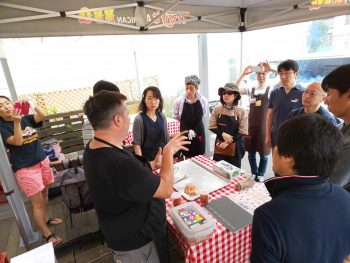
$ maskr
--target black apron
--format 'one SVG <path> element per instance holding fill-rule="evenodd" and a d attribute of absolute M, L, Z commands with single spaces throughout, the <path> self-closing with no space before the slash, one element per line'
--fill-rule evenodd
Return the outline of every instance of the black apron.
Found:
<path fill-rule="evenodd" d="M 150 238 L 154 243 L 156 247 L 159 259 L 161 263 L 169 263 L 168 247 L 166 233 L 166 209 L 165 200 L 157 198 L 152 198 L 152 200 L 149 204 L 149 208 L 147 218 L 143 226 L 141 227 L 140 232 L 146 237 Z M 116 149 L 128 155 L 132 158 L 138 159 L 143 165 L 151 170 L 151 167 L 147 160 L 141 156 L 136 156 L 132 154 L 129 150 L 123 148 L 123 150 L 108 142 L 100 138 L 94 137 L 95 140 L 103 143 L 110 146 L 114 149 Z"/>
<path fill-rule="evenodd" d="M 220 114 L 219 115 L 217 121 L 217 126 L 220 133 L 224 132 L 228 134 L 233 136 L 234 142 L 236 143 L 235 156 L 229 157 L 231 156 L 227 156 L 216 154 L 214 154 L 213 159 L 216 161 L 224 160 L 230 163 L 239 168 L 241 167 L 241 159 L 243 158 L 244 152 L 244 145 L 242 135 L 238 132 L 239 130 L 239 117 L 235 116 L 231 116 Z"/>
<path fill-rule="evenodd" d="M 140 115 L 143 121 L 143 144 L 141 145 L 142 155 L 144 157 L 149 161 L 153 161 L 157 153 L 158 153 L 159 147 L 163 148 L 166 144 L 165 139 L 165 122 L 162 116 L 157 112 L 157 118 L 156 122 L 149 118 L 145 113 L 141 113 Z"/>
<path fill-rule="evenodd" d="M 249 152 L 258 152 L 262 155 L 269 155 L 271 152 L 271 148 L 267 146 L 265 142 L 266 134 L 266 118 L 268 107 L 268 96 L 270 87 L 267 87 L 265 93 L 256 95 L 255 90 L 253 87 L 250 99 L 249 124 L 249 134 L 251 137 L 251 147 L 246 150 Z"/>
<path fill-rule="evenodd" d="M 193 157 L 199 155 L 203 155 L 205 151 L 205 133 L 204 126 L 202 121 L 203 115 L 203 109 L 201 104 L 199 100 L 192 104 L 186 102 L 185 100 L 180 120 L 180 131 L 188 130 L 192 129 L 196 133 L 196 137 L 192 139 L 191 144 L 186 146 L 190 151 L 182 151 L 182 154 L 188 158 Z"/>

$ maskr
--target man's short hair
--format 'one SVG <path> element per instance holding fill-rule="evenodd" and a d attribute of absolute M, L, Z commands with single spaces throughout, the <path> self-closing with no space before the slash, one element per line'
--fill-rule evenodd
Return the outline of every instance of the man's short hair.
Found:
<path fill-rule="evenodd" d="M 350 64 L 346 64 L 339 67 L 335 69 L 331 72 L 323 79 L 322 83 L 322 87 L 324 91 L 326 91 L 330 88 L 331 89 L 336 89 L 338 90 L 340 95 L 341 95 L 347 92 L 350 88 Z"/>
<path fill-rule="evenodd" d="M 293 158 L 295 162 L 293 168 L 298 175 L 308 176 L 317 175 L 325 178 L 330 176 L 333 169 L 341 155 L 343 141 L 343 137 L 339 129 L 326 119 L 318 114 L 314 113 L 306 113 L 287 121 L 282 124 L 278 132 L 276 145 L 280 156 L 291 157 Z"/>
<path fill-rule="evenodd" d="M 99 92 L 103 90 L 109 91 L 113 91 L 120 92 L 120 90 L 116 84 L 103 80 L 99 80 L 101 81 L 96 82 L 94 86 L 93 87 L 93 95 L 94 95 Z"/>
<path fill-rule="evenodd" d="M 123 109 L 122 106 L 123 102 L 127 99 L 126 96 L 118 92 L 112 91 L 107 91 L 103 90 L 92 96 L 91 95 L 84 105 L 84 113 L 88 118 L 94 130 L 107 129 L 109 126 L 115 114 L 121 114 Z"/>
<path fill-rule="evenodd" d="M 282 62 L 278 65 L 277 70 L 279 72 L 283 69 L 287 71 L 290 70 L 294 70 L 292 71 L 297 72 L 299 71 L 299 67 L 298 63 L 294 60 L 289 59 L 287 60 L 286 60 Z"/>

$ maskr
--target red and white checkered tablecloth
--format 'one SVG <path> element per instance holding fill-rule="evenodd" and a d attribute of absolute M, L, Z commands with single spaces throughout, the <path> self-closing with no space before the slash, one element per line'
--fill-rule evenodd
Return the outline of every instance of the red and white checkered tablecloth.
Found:
<path fill-rule="evenodd" d="M 179 132 L 180 132 L 180 125 L 179 121 L 173 119 L 170 121 L 168 120 L 167 124 L 167 128 L 169 135 L 170 136 L 171 136 Z M 127 137 L 123 140 L 127 143 L 125 144 L 132 144 L 133 140 L 133 135 L 132 130 L 130 130 Z"/>
<path fill-rule="evenodd" d="M 251 250 L 251 234 L 252 226 L 250 225 L 236 232 L 232 232 L 220 223 L 214 218 L 216 225 L 214 232 L 210 238 L 196 245 L 192 246 L 188 245 L 185 239 L 177 229 L 172 220 L 169 211 L 173 206 L 171 200 L 167 198 L 166 202 L 167 210 L 167 223 L 169 231 L 169 236 L 182 252 L 184 254 L 186 263 L 226 263 L 249 262 L 249 257 Z M 239 176 L 225 187 L 214 192 L 209 195 L 210 200 L 217 199 L 226 196 L 230 197 L 235 195 L 246 196 L 245 200 L 249 200 L 250 193 L 259 192 L 259 195 L 268 196 L 267 190 L 262 183 L 255 183 L 251 190 L 236 191 L 234 187 L 236 181 L 245 176 Z M 212 160 L 204 156 L 197 156 L 192 159 L 211 169 L 215 161 Z M 246 201 L 245 206 L 250 208 L 249 210 L 253 211 L 257 206 Z M 198 198 L 196 202 L 200 203 Z M 243 200 L 245 198 L 239 198 Z"/>

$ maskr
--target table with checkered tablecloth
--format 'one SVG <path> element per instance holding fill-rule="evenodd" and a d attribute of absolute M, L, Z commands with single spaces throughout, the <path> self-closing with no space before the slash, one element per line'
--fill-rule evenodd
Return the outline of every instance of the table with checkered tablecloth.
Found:
<path fill-rule="evenodd" d="M 171 118 L 167 118 L 167 128 L 169 136 L 171 136 L 179 132 L 180 132 L 180 125 L 179 121 L 176 120 Z M 132 125 L 131 126 L 128 135 L 124 140 L 126 144 L 132 144 L 133 140 Z"/>
<path fill-rule="evenodd" d="M 196 245 L 191 246 L 187 244 L 185 239 L 177 229 L 172 220 L 169 213 L 173 205 L 170 199 L 166 199 L 167 213 L 167 221 L 169 237 L 177 246 L 185 256 L 185 262 L 188 263 L 222 263 L 245 262 L 249 262 L 249 257 L 251 250 L 251 235 L 252 225 L 250 225 L 241 230 L 234 232 L 232 232 L 220 223 L 214 218 L 216 225 L 215 229 L 210 238 Z M 218 199 L 224 196 L 228 196 L 232 200 L 241 206 L 249 212 L 253 213 L 254 209 L 270 199 L 263 183 L 255 183 L 254 186 L 248 189 L 240 191 L 235 190 L 234 186 L 237 181 L 246 176 L 244 175 L 239 176 L 228 185 L 214 192 L 209 195 L 210 200 Z M 191 159 L 210 169 L 211 169 L 215 161 L 212 160 L 204 156 L 197 156 Z M 195 200 L 200 204 L 199 199 Z"/>

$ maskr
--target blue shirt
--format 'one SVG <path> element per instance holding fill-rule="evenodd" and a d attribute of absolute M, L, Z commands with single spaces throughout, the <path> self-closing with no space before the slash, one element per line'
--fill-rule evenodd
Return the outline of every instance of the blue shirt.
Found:
<path fill-rule="evenodd" d="M 46 156 L 40 143 L 38 137 L 37 133 L 35 128 L 42 126 L 42 122 L 36 123 L 34 119 L 34 115 L 30 115 L 22 116 L 21 121 L 21 125 L 22 135 L 23 141 L 21 146 L 17 146 L 6 143 L 6 140 L 10 137 L 14 135 L 13 121 L 0 121 L 0 132 L 6 148 L 8 148 L 10 152 L 10 161 L 12 165 L 15 172 L 21 168 L 30 167 L 40 162 L 46 158 Z"/>
<path fill-rule="evenodd" d="M 315 113 L 319 114 L 328 120 L 333 124 L 336 126 L 337 126 L 337 122 L 335 118 L 328 110 L 321 106 L 320 106 L 318 110 Z M 300 108 L 293 110 L 290 112 L 289 119 L 291 119 L 295 117 L 304 113 L 305 113 L 305 111 L 304 107 L 300 107 Z"/>
<path fill-rule="evenodd" d="M 284 88 L 285 87 L 276 87 L 271 93 L 269 99 L 269 103 L 268 108 L 273 110 L 273 117 L 271 133 L 276 134 L 281 124 L 286 120 L 287 120 L 291 111 L 298 108 L 302 106 L 302 102 L 301 100 L 304 89 L 301 85 L 297 84 L 294 88 L 293 87 L 287 95 Z"/>

